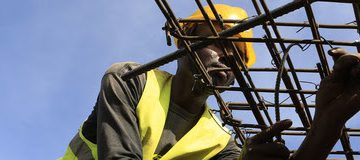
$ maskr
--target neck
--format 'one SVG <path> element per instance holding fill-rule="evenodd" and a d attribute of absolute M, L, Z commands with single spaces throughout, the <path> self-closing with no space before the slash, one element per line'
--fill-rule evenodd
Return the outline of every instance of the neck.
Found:
<path fill-rule="evenodd" d="M 186 78 L 188 79 L 183 78 L 177 74 L 173 77 L 172 83 L 171 96 L 171 100 L 190 113 L 195 114 L 201 114 L 203 110 L 204 106 L 209 95 L 206 93 L 199 93 L 195 92 L 192 90 L 194 83 L 193 84 L 194 80 L 193 78 Z"/>

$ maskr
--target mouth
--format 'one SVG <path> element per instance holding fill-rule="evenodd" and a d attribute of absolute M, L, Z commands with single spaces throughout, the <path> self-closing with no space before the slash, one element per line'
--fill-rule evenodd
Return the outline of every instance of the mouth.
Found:
<path fill-rule="evenodd" d="M 214 63 L 216 64 L 211 65 L 207 70 L 212 79 L 213 85 L 220 86 L 228 86 L 234 83 L 234 77 L 232 72 L 230 71 L 229 70 L 227 66 L 223 64 L 219 63 Z"/>

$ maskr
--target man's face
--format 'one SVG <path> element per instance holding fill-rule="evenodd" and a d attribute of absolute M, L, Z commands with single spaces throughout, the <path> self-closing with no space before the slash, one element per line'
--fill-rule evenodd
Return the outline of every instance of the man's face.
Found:
<path fill-rule="evenodd" d="M 196 50 L 197 53 L 207 71 L 215 69 L 224 68 L 228 67 L 228 65 L 226 62 L 225 58 L 225 54 L 222 49 L 220 45 L 215 43 L 207 46 L 203 48 Z M 234 76 L 233 72 L 229 71 L 210 71 L 212 72 L 208 72 L 211 77 L 211 81 L 213 82 L 213 85 L 222 86 L 228 86 L 232 84 L 234 80 Z M 208 36 L 213 35 L 210 29 L 207 25 L 204 24 L 200 25 L 202 24 L 198 25 L 195 31 L 195 35 L 200 36 Z M 229 55 L 233 54 L 233 51 L 231 46 L 230 48 L 230 44 L 224 44 L 225 47 Z"/>

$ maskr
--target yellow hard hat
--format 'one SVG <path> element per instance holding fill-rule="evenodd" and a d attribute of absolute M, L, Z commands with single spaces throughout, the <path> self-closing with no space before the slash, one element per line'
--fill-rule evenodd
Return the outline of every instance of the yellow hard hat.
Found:
<path fill-rule="evenodd" d="M 231 20 L 242 20 L 247 18 L 248 17 L 246 11 L 241 8 L 237 7 L 233 7 L 228 5 L 222 4 L 214 4 L 215 7 L 219 15 L 221 15 L 222 19 Z M 249 67 L 255 63 L 256 57 L 253 47 L 251 42 L 234 42 L 238 49 L 242 51 L 245 55 L 244 60 L 245 58 L 246 65 Z M 235 37 L 248 38 L 252 38 L 252 33 L 251 29 L 242 32 L 235 35 L 234 34 Z M 185 18 L 190 20 L 193 19 L 204 19 L 204 18 L 200 10 L 196 10 L 191 16 Z M 191 29 L 196 26 L 192 23 L 188 23 L 184 24 L 180 24 L 182 28 L 186 31 Z M 209 6 L 205 6 L 207 7 L 204 7 L 205 12 L 207 13 L 210 19 L 216 19 Z M 230 28 L 236 25 L 236 23 L 224 23 L 225 28 Z M 174 42 L 178 47 L 178 42 L 179 42 L 177 38 L 174 38 Z"/>

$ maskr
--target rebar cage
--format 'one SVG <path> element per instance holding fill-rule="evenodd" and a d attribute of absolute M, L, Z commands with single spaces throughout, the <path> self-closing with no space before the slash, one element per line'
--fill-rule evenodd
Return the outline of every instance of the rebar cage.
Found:
<path fill-rule="evenodd" d="M 219 115 L 223 121 L 224 125 L 229 125 L 232 129 L 237 142 L 240 147 L 249 135 L 258 133 L 263 129 L 282 119 L 292 119 L 296 123 L 289 129 L 284 131 L 278 139 L 282 139 L 293 152 L 299 147 L 300 143 L 311 125 L 315 104 L 315 97 L 320 81 L 331 73 L 332 60 L 324 51 L 334 47 L 342 47 L 354 52 L 360 52 L 360 43 L 356 40 L 350 41 L 339 40 L 340 34 L 345 34 L 358 36 L 360 29 L 360 4 L 360 0 L 301 0 L 289 1 L 280 6 L 273 9 L 269 8 L 266 0 L 250 0 L 257 14 L 251 15 L 246 19 L 238 21 L 222 19 L 215 9 L 213 0 L 195 0 L 187 3 L 194 3 L 202 12 L 204 19 L 194 19 L 178 18 L 167 0 L 155 0 L 167 21 L 164 28 L 170 45 L 170 35 L 175 37 L 184 44 L 183 48 L 142 66 L 122 76 L 126 79 L 165 64 L 185 55 L 189 54 L 201 74 L 201 78 L 213 91 L 214 97 L 213 101 L 219 105 L 219 109 L 214 109 Z M 236 78 L 236 84 L 230 87 L 212 85 L 209 75 L 210 70 L 206 70 L 197 56 L 195 50 L 211 43 L 215 43 L 220 41 L 231 41 L 232 47 L 236 48 L 233 42 L 252 42 L 260 49 L 256 50 L 257 56 L 262 65 L 255 65 L 251 68 L 247 68 L 237 48 L 234 55 L 229 56 L 225 49 L 223 49 L 229 63 L 229 68 L 224 68 L 220 70 L 232 70 Z M 360 158 L 360 150 L 359 141 L 360 131 L 358 119 L 360 115 L 356 115 L 346 124 L 339 142 L 334 148 L 329 157 L 334 158 L 345 158 L 349 160 Z M 334 5 L 343 5 L 352 10 L 353 20 L 346 23 L 334 20 L 330 23 L 319 23 L 315 19 L 325 15 L 317 15 L 313 5 L 324 5 L 330 8 Z M 206 23 L 213 32 L 213 36 L 205 37 L 186 35 L 180 23 Z M 231 37 L 233 35 L 246 30 L 255 28 L 262 31 L 262 36 L 247 38 Z M 214 27 L 215 23 L 221 26 L 225 23 L 236 23 L 236 27 L 225 28 L 219 33 Z M 294 14 L 307 18 L 300 22 L 294 22 L 286 18 L 287 14 Z M 207 13 L 202 10 L 205 5 L 209 5 L 216 19 L 209 19 Z M 298 142 L 287 143 L 295 138 Z M 337 14 L 337 11 L 332 11 L 328 14 Z"/>

